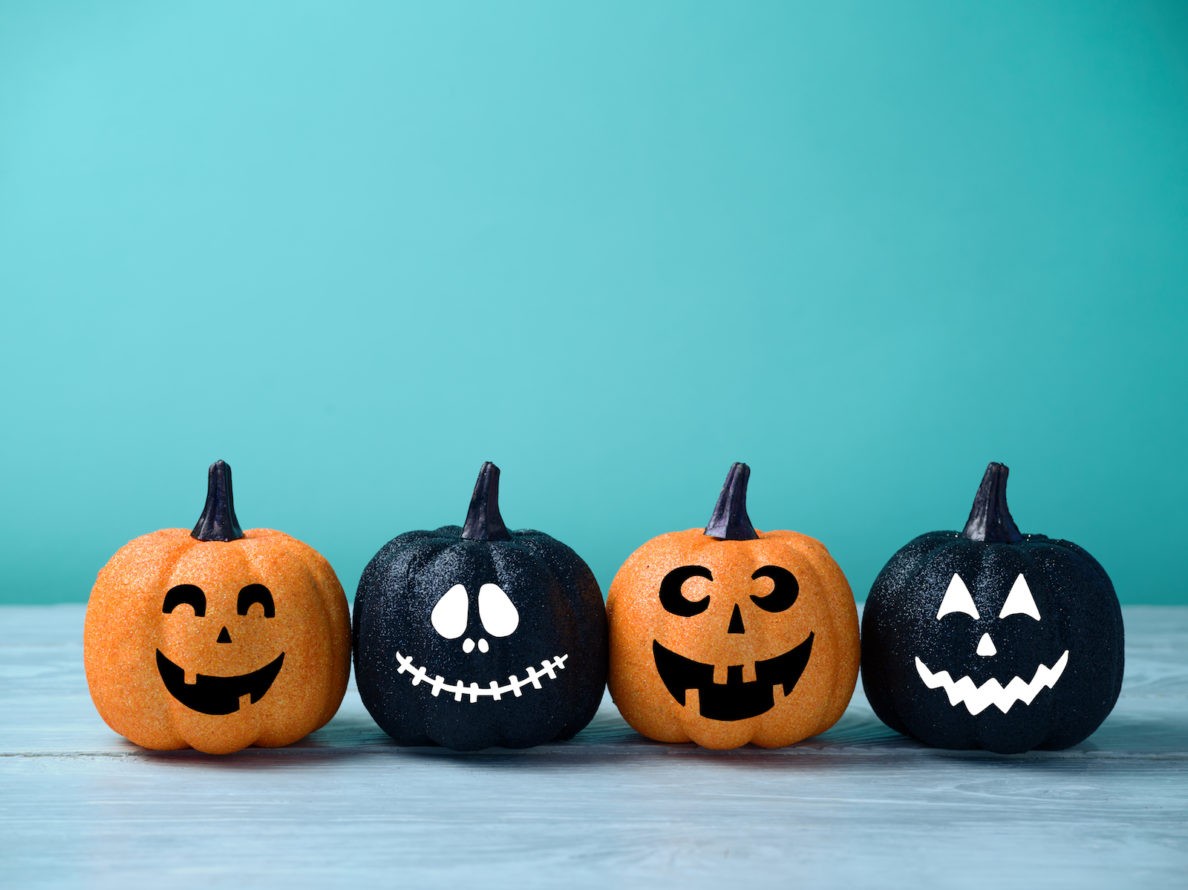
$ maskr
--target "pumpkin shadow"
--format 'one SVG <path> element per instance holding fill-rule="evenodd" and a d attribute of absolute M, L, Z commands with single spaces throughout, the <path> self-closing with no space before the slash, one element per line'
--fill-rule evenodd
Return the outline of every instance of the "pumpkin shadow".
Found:
<path fill-rule="evenodd" d="M 918 749 L 919 756 L 950 762 L 959 761 L 976 768 L 986 765 L 995 769 L 1001 764 L 1010 764 L 1012 768 L 1066 772 L 1080 769 L 1098 772 L 1116 765 L 1119 769 L 1132 770 L 1149 757 L 1188 756 L 1188 714 L 1169 714 L 1155 716 L 1113 714 L 1089 738 L 1074 746 L 1058 750 L 1035 750 L 1014 754 L 1002 754 L 981 750 L 963 750 L 936 748 L 902 737 L 907 746 Z"/>
<path fill-rule="evenodd" d="M 1085 754 L 1100 758 L 1115 755 L 1128 758 L 1147 755 L 1173 755 L 1188 756 L 1188 714 L 1169 712 L 1160 715 L 1113 714 L 1085 741 L 1062 753 Z"/>
<path fill-rule="evenodd" d="M 290 769 L 342 761 L 351 758 L 374 756 L 378 752 L 386 753 L 391 744 L 388 736 L 366 716 L 340 715 L 320 730 L 293 744 L 279 747 L 252 746 L 227 755 L 213 755 L 190 749 L 171 751 L 144 750 L 127 742 L 131 754 L 153 762 L 229 770 Z"/>
<path fill-rule="evenodd" d="M 826 732 L 791 746 L 771 749 L 750 745 L 728 750 L 710 750 L 691 743 L 665 743 L 644 737 L 631 728 L 613 708 L 602 708 L 585 729 L 571 740 L 522 749 L 494 747 L 471 752 L 460 752 L 438 747 L 403 747 L 390 743 L 399 756 L 462 763 L 468 766 L 496 770 L 534 765 L 547 769 L 563 768 L 567 770 L 598 767 L 623 761 L 660 760 L 671 762 L 673 758 L 731 768 L 753 770 L 759 769 L 832 771 L 850 768 L 859 761 L 884 761 L 887 754 L 868 750 L 889 742 L 894 746 L 912 748 L 914 743 L 888 729 L 871 714 L 848 714 L 836 725 Z"/>

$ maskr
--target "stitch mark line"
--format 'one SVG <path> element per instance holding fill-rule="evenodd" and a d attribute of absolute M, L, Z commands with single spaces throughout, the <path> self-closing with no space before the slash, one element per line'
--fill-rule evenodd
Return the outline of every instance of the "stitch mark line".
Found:
<path fill-rule="evenodd" d="M 563 654 L 552 659 L 543 660 L 540 667 L 528 666 L 525 670 L 523 678 L 511 675 L 506 684 L 501 685 L 496 681 L 491 681 L 487 687 L 481 687 L 475 682 L 458 681 L 448 684 L 441 675 L 430 677 L 424 667 L 415 665 L 411 658 L 397 651 L 395 657 L 398 664 L 398 674 L 409 674 L 413 687 L 425 682 L 435 698 L 443 692 L 454 695 L 454 701 L 463 701 L 465 697 L 473 704 L 481 698 L 491 698 L 497 702 L 508 693 L 521 698 L 523 687 L 531 685 L 535 689 L 542 689 L 541 679 L 546 677 L 551 680 L 556 679 L 556 672 L 564 669 L 569 654 Z"/>

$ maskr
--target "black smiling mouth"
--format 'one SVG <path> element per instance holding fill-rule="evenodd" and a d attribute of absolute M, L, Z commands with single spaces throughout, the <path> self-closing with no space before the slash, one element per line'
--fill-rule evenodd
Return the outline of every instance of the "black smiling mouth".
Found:
<path fill-rule="evenodd" d="M 700 715 L 710 719 L 729 721 L 747 719 L 764 713 L 774 707 L 774 688 L 781 685 L 784 696 L 789 695 L 800 679 L 809 659 L 814 635 L 811 631 L 804 641 L 789 651 L 770 659 L 755 662 L 756 680 L 747 682 L 742 679 L 742 665 L 728 666 L 726 683 L 714 683 L 714 667 L 682 656 L 664 647 L 657 641 L 653 642 L 654 659 L 662 681 L 677 702 L 685 706 L 687 690 L 697 689 Z"/>
<path fill-rule="evenodd" d="M 226 677 L 197 674 L 195 684 L 186 684 L 184 670 L 157 650 L 156 659 L 159 673 L 167 689 L 174 698 L 190 709 L 209 715 L 226 715 L 239 711 L 241 696 L 250 695 L 250 702 L 254 704 L 264 696 L 280 671 L 284 658 L 283 652 L 274 660 L 258 670 L 245 674 Z"/>

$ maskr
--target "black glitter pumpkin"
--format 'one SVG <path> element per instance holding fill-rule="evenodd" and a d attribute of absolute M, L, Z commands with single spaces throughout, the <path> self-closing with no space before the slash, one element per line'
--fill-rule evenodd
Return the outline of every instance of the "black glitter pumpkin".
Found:
<path fill-rule="evenodd" d="M 1112 583 L 1101 565 L 1083 549 L 1067 541 L 1019 532 L 1007 507 L 1005 495 L 1008 468 L 992 462 L 985 473 L 964 532 L 933 532 L 916 538 L 892 557 L 874 582 L 863 612 L 861 674 L 865 692 L 876 714 L 891 728 L 937 747 L 1015 753 L 1037 748 L 1062 749 L 1083 741 L 1104 721 L 1118 699 L 1123 675 L 1123 628 L 1120 608 Z"/>
<path fill-rule="evenodd" d="M 482 466 L 464 525 L 401 534 L 382 548 L 363 571 L 354 605 L 354 665 L 359 693 L 372 718 L 399 743 L 409 745 L 436 744 L 464 751 L 492 746 L 525 747 L 572 737 L 590 722 L 603 695 L 608 665 L 607 624 L 602 594 L 590 569 L 570 548 L 538 530 L 508 531 L 497 504 L 499 469 L 489 462 Z"/>

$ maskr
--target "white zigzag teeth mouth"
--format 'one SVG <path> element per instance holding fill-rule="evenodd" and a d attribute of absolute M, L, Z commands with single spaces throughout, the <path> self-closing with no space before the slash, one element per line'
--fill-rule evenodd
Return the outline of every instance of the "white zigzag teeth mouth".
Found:
<path fill-rule="evenodd" d="M 1018 700 L 1030 705 L 1038 693 L 1045 688 L 1052 688 L 1061 676 L 1068 662 L 1069 651 L 1065 650 L 1058 660 L 1050 667 L 1040 664 L 1032 680 L 1028 682 L 1019 677 L 1014 678 L 1004 687 L 996 678 L 991 678 L 978 687 L 968 675 L 954 681 L 948 671 L 931 672 L 919 657 L 915 659 L 917 670 L 921 678 L 928 688 L 933 689 L 940 687 L 947 693 L 951 707 L 963 703 L 971 715 L 977 715 L 992 705 L 1005 714 Z"/>
<path fill-rule="evenodd" d="M 568 655 L 564 654 L 542 661 L 540 667 L 528 665 L 522 678 L 510 676 L 507 683 L 501 684 L 497 681 L 492 681 L 486 686 L 481 686 L 476 682 L 457 681 L 453 683 L 446 682 L 441 675 L 430 677 L 424 668 L 414 665 L 411 658 L 403 655 L 397 651 L 395 655 L 399 674 L 409 674 L 413 687 L 425 682 L 434 697 L 439 696 L 442 691 L 453 694 L 455 701 L 462 701 L 466 696 L 472 704 L 483 698 L 491 698 L 498 702 L 506 693 L 518 698 L 522 696 L 523 687 L 542 688 L 541 678 L 556 679 L 556 671 L 564 669 Z"/>

